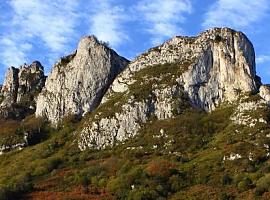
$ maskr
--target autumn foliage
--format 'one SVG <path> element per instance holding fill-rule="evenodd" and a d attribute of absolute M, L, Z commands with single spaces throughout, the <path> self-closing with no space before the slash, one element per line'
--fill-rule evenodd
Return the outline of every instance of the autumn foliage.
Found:
<path fill-rule="evenodd" d="M 151 176 L 165 177 L 169 177 L 171 174 L 173 170 L 176 166 L 173 163 L 166 160 L 152 160 L 148 165 L 145 170 L 148 175 Z"/>

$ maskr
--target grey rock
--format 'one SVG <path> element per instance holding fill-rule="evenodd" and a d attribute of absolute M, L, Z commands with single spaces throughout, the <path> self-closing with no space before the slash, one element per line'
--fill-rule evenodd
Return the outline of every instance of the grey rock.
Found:
<path fill-rule="evenodd" d="M 128 60 L 120 56 L 114 51 L 98 41 L 93 35 L 88 37 L 83 37 L 80 41 L 77 50 L 71 55 L 61 58 L 58 63 L 56 63 L 47 79 L 45 86 L 41 93 L 38 97 L 37 102 L 36 116 L 44 116 L 55 125 L 64 117 L 71 114 L 74 115 L 82 116 L 96 108 L 99 104 L 101 99 L 116 76 L 126 67 L 129 62 Z"/>
<path fill-rule="evenodd" d="M 263 114 L 252 116 L 252 113 L 257 110 L 267 108 L 267 105 L 265 100 L 263 99 L 259 99 L 261 100 L 255 101 L 240 102 L 237 106 L 234 112 L 230 118 L 233 122 L 234 123 L 238 125 L 242 125 L 252 127 L 256 127 L 254 126 L 258 124 L 256 123 L 262 123 L 267 124 L 265 117 Z"/>
<path fill-rule="evenodd" d="M 92 122 L 86 122 L 84 128 L 79 133 L 79 140 L 78 144 L 80 149 L 84 150 L 88 148 L 94 148 L 101 149 L 107 146 L 113 146 L 118 143 L 124 141 L 129 138 L 131 138 L 138 134 L 142 123 L 146 123 L 151 116 L 159 120 L 164 119 L 173 118 L 173 106 L 177 101 L 181 101 L 180 96 L 182 96 L 182 88 L 175 86 L 158 89 L 154 89 L 153 96 L 145 100 L 141 101 L 137 101 L 132 97 L 123 105 L 121 112 L 117 112 L 111 117 L 100 118 L 98 113 L 95 117 Z"/>
<path fill-rule="evenodd" d="M 1 98 L 0 111 L 0 115 L 5 118 L 9 118 L 12 115 L 19 115 L 16 110 L 17 108 L 15 104 L 19 105 L 19 103 L 21 107 L 26 107 L 25 109 L 35 110 L 35 98 L 42 89 L 45 83 L 46 77 L 44 74 L 44 69 L 42 65 L 38 61 L 34 61 L 33 63 L 29 65 L 25 64 L 19 67 L 20 68 L 11 67 L 7 70 L 3 86 L 2 86 L 0 94 Z"/>
<path fill-rule="evenodd" d="M 30 66 L 26 65 L 20 66 L 18 76 L 18 93 L 16 101 L 18 102 L 22 101 L 25 95 L 36 93 L 36 95 L 41 91 L 44 86 L 46 78 L 44 74 L 44 69 L 42 65 L 38 61 L 34 61 Z"/>
<path fill-rule="evenodd" d="M 138 57 L 128 65 L 128 67 L 115 79 L 102 100 L 101 107 L 111 100 L 116 95 L 120 95 L 128 97 L 121 107 L 121 109 L 112 116 L 102 117 L 102 112 L 98 112 L 85 123 L 83 128 L 77 132 L 78 136 L 78 145 L 81 150 L 88 148 L 103 148 L 107 146 L 112 146 L 138 134 L 142 124 L 150 120 L 152 115 L 158 119 L 164 119 L 173 118 L 175 111 L 180 114 L 183 97 L 188 100 L 191 105 L 209 112 L 213 110 L 223 102 L 233 102 L 243 94 L 258 92 L 260 84 L 256 75 L 255 64 L 255 55 L 253 46 L 246 36 L 242 33 L 228 28 L 215 28 L 206 31 L 195 37 L 175 37 L 161 45 L 151 49 Z M 134 84 L 141 84 L 136 82 L 136 74 L 144 69 L 151 67 L 155 70 L 155 66 L 169 63 L 177 64 L 182 73 L 170 77 L 175 83 L 171 85 L 152 85 L 152 91 L 150 96 L 145 99 L 138 101 L 129 95 Z M 147 83 L 148 78 L 146 74 L 144 83 Z M 145 87 L 142 83 L 141 87 Z"/>
<path fill-rule="evenodd" d="M 9 107 L 14 103 L 16 102 L 18 89 L 19 83 L 19 79 L 18 75 L 20 70 L 14 67 L 9 67 L 6 73 L 6 74 L 3 86 L 2 85 L 1 91 L 2 101 L 0 107 Z"/>
<path fill-rule="evenodd" d="M 268 104 L 270 104 L 270 85 L 262 85 L 259 90 L 260 92 L 259 93 L 262 98 L 266 101 L 267 101 Z"/>
<path fill-rule="evenodd" d="M 212 111 L 221 101 L 233 101 L 242 93 L 258 91 L 258 84 L 255 67 L 255 55 L 253 45 L 243 33 L 227 28 L 216 28 L 205 31 L 196 37 L 175 37 L 158 47 L 151 49 L 134 60 L 127 68 L 113 83 L 105 98 L 109 97 L 112 92 L 123 92 L 128 90 L 128 85 L 133 84 L 132 75 L 136 72 L 149 66 L 168 63 L 183 63 L 187 61 L 191 63 L 179 79 L 179 83 L 184 86 L 185 91 L 188 93 L 191 101 L 194 105 L 208 111 Z"/>

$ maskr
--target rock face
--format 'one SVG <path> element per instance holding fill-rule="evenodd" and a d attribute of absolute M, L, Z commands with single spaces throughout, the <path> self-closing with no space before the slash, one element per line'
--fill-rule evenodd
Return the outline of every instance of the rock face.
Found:
<path fill-rule="evenodd" d="M 1 107 L 9 107 L 14 103 L 15 103 L 17 99 L 18 87 L 19 82 L 18 79 L 19 69 L 12 67 L 8 68 L 8 69 L 6 74 L 4 83 L 1 89 L 1 99 L 2 97 Z"/>
<path fill-rule="evenodd" d="M 79 131 L 79 147 L 82 151 L 87 148 L 95 148 L 100 149 L 104 148 L 108 146 L 112 146 L 116 144 L 129 138 L 133 137 L 138 134 L 142 123 L 146 123 L 152 115 L 152 119 L 165 119 L 174 117 L 174 112 L 177 112 L 178 106 L 180 109 L 182 104 L 184 106 L 183 93 L 181 88 L 175 85 L 175 86 L 159 89 L 155 89 L 152 95 L 148 98 L 139 102 L 133 95 L 120 107 L 116 108 L 112 104 L 112 108 L 107 107 L 107 102 L 100 106 L 101 109 L 104 105 L 107 109 L 111 109 L 115 110 L 115 114 L 107 115 L 106 111 L 100 112 L 96 115 L 89 121 L 84 124 L 84 128 Z M 109 105 L 115 100 L 111 99 L 113 100 L 108 100 Z M 125 94 L 125 98 L 129 95 Z"/>
<path fill-rule="evenodd" d="M 115 79 L 110 88 L 103 98 L 102 103 L 93 116 L 85 124 L 84 128 L 78 131 L 79 138 L 78 142 L 80 149 L 93 148 L 103 148 L 123 141 L 139 133 L 142 123 L 148 122 L 151 119 L 164 119 L 173 117 L 177 115 L 190 104 L 206 111 L 212 111 L 221 103 L 225 101 L 231 102 L 237 99 L 240 94 L 257 93 L 261 82 L 257 78 L 255 68 L 255 55 L 253 46 L 246 36 L 242 33 L 226 28 L 215 28 L 204 32 L 196 37 L 175 37 L 160 46 L 151 49 L 147 52 L 138 57 Z M 108 108 L 114 111 L 108 114 Z"/>
<path fill-rule="evenodd" d="M 128 86 L 132 81 L 132 74 L 149 66 L 167 63 L 182 63 L 188 61 L 190 64 L 183 74 L 179 78 L 179 84 L 183 85 L 185 90 L 188 94 L 193 104 L 208 111 L 213 110 L 219 102 L 226 100 L 233 100 L 238 97 L 239 93 L 252 92 L 258 91 L 255 67 L 255 55 L 252 43 L 248 39 L 243 33 L 227 28 L 215 28 L 204 32 L 196 37 L 175 37 L 161 45 L 140 56 L 133 62 L 129 66 L 112 84 L 111 91 L 116 92 L 123 92 L 128 90 Z"/>
<path fill-rule="evenodd" d="M 255 101 L 240 102 L 231 117 L 231 119 L 234 123 L 234 124 L 247 126 L 251 127 L 255 127 L 257 124 L 258 123 L 262 123 L 267 124 L 267 122 L 262 114 L 255 116 L 258 118 L 256 118 L 251 114 L 253 113 L 260 109 L 264 109 L 268 106 L 266 106 L 266 101 L 262 99 Z"/>
<path fill-rule="evenodd" d="M 54 124 L 64 117 L 70 114 L 73 114 L 81 116 L 97 107 L 99 104 L 102 97 L 116 76 L 126 67 L 129 62 L 128 60 L 120 56 L 114 51 L 98 41 L 94 36 L 81 38 L 76 52 L 66 57 L 61 58 L 59 62 L 55 64 L 50 75 L 48 77 L 44 88 L 38 98 L 37 103 L 36 116 L 42 116 L 46 117 Z"/>
<path fill-rule="evenodd" d="M 270 85 L 262 85 L 259 90 L 261 91 L 259 93 L 260 95 L 264 100 L 268 102 L 269 105 L 270 101 Z"/>
<path fill-rule="evenodd" d="M 38 61 L 34 61 L 31 65 L 24 64 L 18 68 L 11 67 L 7 70 L 4 83 L 1 89 L 1 105 L 0 103 L 1 117 L 8 118 L 11 113 L 16 110 L 17 107 L 26 107 L 25 109 L 35 110 L 35 98 L 42 89 L 45 83 L 46 77 L 44 74 L 44 69 L 42 65 Z"/>

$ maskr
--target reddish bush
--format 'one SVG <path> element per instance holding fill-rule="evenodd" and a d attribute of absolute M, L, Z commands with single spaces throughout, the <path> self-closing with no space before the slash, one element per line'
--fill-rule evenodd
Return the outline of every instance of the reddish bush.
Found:
<path fill-rule="evenodd" d="M 150 176 L 168 177 L 172 174 L 174 168 L 175 170 L 176 166 L 176 165 L 171 162 L 170 162 L 166 160 L 153 160 L 155 161 L 151 161 L 145 169 L 145 172 Z"/>

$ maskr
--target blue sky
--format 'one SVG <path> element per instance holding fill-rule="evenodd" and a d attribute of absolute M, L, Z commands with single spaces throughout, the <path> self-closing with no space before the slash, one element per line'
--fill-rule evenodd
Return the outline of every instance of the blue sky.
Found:
<path fill-rule="evenodd" d="M 0 82 L 2 82 L 4 77 L 5 71 L 8 66 L 18 66 L 24 63 L 30 63 L 34 60 L 39 60 L 45 67 L 47 74 L 53 65 L 60 57 L 68 54 L 75 50 L 81 36 L 94 34 L 101 40 L 109 42 L 110 46 L 116 50 L 119 54 L 128 58 L 132 59 L 149 48 L 159 44 L 175 35 L 196 35 L 208 28 L 218 26 L 222 27 L 227 26 L 242 31 L 247 35 L 254 45 L 257 57 L 257 72 L 261 76 L 264 83 L 270 83 L 270 42 L 269 38 L 270 26 L 270 0 L 264 0 L 146 0 L 52 0 L 0 0 Z"/>

